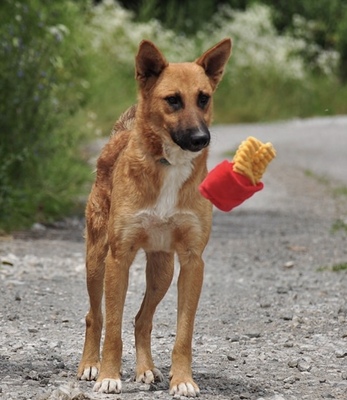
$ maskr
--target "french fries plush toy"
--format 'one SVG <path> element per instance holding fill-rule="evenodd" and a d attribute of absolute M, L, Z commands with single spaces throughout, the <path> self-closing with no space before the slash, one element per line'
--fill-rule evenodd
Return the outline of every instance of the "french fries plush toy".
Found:
<path fill-rule="evenodd" d="M 263 189 L 264 184 L 260 181 L 268 165 L 276 155 L 275 150 L 271 143 L 264 143 L 253 137 L 249 137 L 241 143 L 236 152 L 232 162 L 226 160 L 219 164 L 212 170 L 208 174 L 204 181 L 200 185 L 199 189 L 202 195 L 213 203 L 219 209 L 226 212 L 231 210 L 242 203 L 249 198 L 255 193 Z"/>

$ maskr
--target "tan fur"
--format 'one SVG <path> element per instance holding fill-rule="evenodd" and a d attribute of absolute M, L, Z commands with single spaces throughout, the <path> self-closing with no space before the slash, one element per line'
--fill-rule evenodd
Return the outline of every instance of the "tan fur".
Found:
<path fill-rule="evenodd" d="M 122 390 L 120 378 L 122 347 L 121 335 L 123 310 L 128 283 L 129 269 L 138 250 L 142 248 L 146 253 L 146 293 L 135 321 L 136 365 L 136 380 L 148 383 L 163 378 L 153 362 L 150 349 L 152 321 L 155 310 L 171 284 L 174 266 L 174 252 L 179 260 L 177 335 L 172 355 L 170 393 L 176 395 L 197 396 L 200 390 L 193 379 L 191 369 L 192 353 L 191 349 L 194 321 L 202 284 L 204 265 L 202 255 L 210 234 L 212 214 L 211 204 L 199 194 L 198 187 L 207 174 L 206 162 L 208 153 L 207 128 L 212 118 L 212 97 L 206 105 L 202 106 L 203 96 L 212 96 L 222 76 L 225 64 L 231 53 L 231 39 L 224 39 L 194 62 L 169 64 L 157 48 L 149 41 L 141 42 L 136 59 L 136 75 L 139 85 L 138 105 L 132 107 L 123 114 L 115 124 L 109 141 L 102 151 L 97 163 L 97 174 L 86 208 L 86 255 L 87 285 L 90 301 L 90 309 L 86 317 L 86 334 L 83 354 L 78 371 L 78 378 L 90 380 L 98 378 L 93 390 L 110 393 L 118 393 Z M 101 307 L 103 294 L 105 292 L 106 327 L 102 358 L 100 358 L 100 343 L 103 320 Z"/>

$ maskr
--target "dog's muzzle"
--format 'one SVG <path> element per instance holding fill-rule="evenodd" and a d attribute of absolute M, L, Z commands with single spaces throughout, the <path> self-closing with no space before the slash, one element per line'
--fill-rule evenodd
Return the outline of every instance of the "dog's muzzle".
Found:
<path fill-rule="evenodd" d="M 173 141 L 183 149 L 188 151 L 197 152 L 208 146 L 210 142 L 210 133 L 206 125 L 202 125 L 198 128 L 190 128 L 173 132 L 171 134 Z"/>

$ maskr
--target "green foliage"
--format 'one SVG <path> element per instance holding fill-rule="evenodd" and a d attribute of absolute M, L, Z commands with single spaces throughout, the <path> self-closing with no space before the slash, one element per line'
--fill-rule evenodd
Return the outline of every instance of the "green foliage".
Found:
<path fill-rule="evenodd" d="M 343 263 L 339 263 L 332 266 L 332 271 L 336 272 L 345 271 L 347 270 L 347 262 L 341 262 Z"/>
<path fill-rule="evenodd" d="M 208 24 L 214 14 L 227 5 L 235 10 L 244 10 L 256 3 L 268 5 L 272 10 L 273 21 L 279 33 L 283 34 L 288 33 L 306 41 L 307 45 L 302 51 L 300 55 L 314 71 L 317 66 L 317 60 L 320 56 L 320 50 L 330 50 L 334 53 L 339 50 L 340 56 L 340 63 L 339 68 L 340 78 L 345 82 L 347 78 L 347 37 L 346 33 L 347 25 L 347 0 L 293 0 L 289 1 L 267 0 L 203 0 L 198 3 L 194 0 L 168 0 L 164 1 L 158 0 L 121 0 L 122 5 L 134 11 L 137 19 L 143 22 L 155 18 L 161 21 L 166 28 L 172 29 L 181 35 L 194 35 Z"/>
<path fill-rule="evenodd" d="M 347 7 L 347 0 L 322 0 L 318 1 L 312 0 L 300 0 L 275 2 L 274 0 L 262 0 L 262 2 L 271 6 L 273 10 L 274 23 L 280 33 L 288 32 L 296 37 L 301 37 L 306 41 L 308 45 L 305 52 L 301 54 L 305 58 L 309 65 L 312 60 L 316 60 L 320 55 L 320 49 L 326 50 L 339 51 L 340 59 L 339 67 L 340 77 L 345 82 L 347 78 L 347 41 L 346 37 Z"/>
<path fill-rule="evenodd" d="M 311 61 L 313 69 L 322 71 L 320 75 L 314 74 L 305 64 L 302 55 L 310 46 L 302 37 L 294 38 L 289 35 L 279 36 L 271 20 L 271 10 L 267 7 L 256 4 L 244 11 L 235 11 L 225 6 L 201 25 L 201 29 L 193 36 L 177 35 L 174 31 L 164 28 L 159 22 L 152 19 L 146 23 L 136 22 L 136 17 L 111 1 L 105 1 L 92 10 L 90 26 L 93 31 L 95 56 L 94 67 L 95 74 L 90 107 L 95 117 L 92 124 L 95 132 L 108 134 L 112 123 L 123 109 L 135 101 L 134 59 L 140 40 L 144 38 L 154 41 L 163 52 L 169 61 L 193 60 L 202 52 L 225 36 L 230 36 L 234 39 L 233 53 L 222 82 L 216 93 L 215 102 L 215 122 L 244 122 L 265 121 L 297 117 L 308 117 L 314 115 L 329 115 L 347 113 L 347 87 L 340 84 L 334 73 L 336 69 L 336 60 L 329 52 L 319 48 L 320 59 Z M 148 7 L 152 2 L 144 2 Z M 308 29 L 304 23 L 302 30 Z M 137 6 L 143 4 L 137 1 Z"/>
<path fill-rule="evenodd" d="M 218 11 L 219 7 L 226 4 L 236 9 L 245 9 L 247 4 L 249 4 L 253 1 L 245 0 L 205 0 L 201 1 L 191 0 L 180 1 L 176 0 L 123 0 L 119 2 L 125 7 L 135 12 L 136 20 L 141 22 L 145 22 L 154 18 L 160 21 L 167 29 L 171 29 L 179 34 L 190 35 L 194 35 L 198 31 L 202 29 L 204 24 L 208 23 L 213 15 Z"/>
<path fill-rule="evenodd" d="M 198 3 L 192 0 L 186 2 L 150 0 L 131 0 L 125 4 L 135 10 L 136 16 L 112 0 L 105 0 L 96 6 L 91 6 L 88 0 L 30 0 L 1 0 L 0 6 L 0 229 L 11 229 L 59 217 L 75 210 L 92 176 L 83 159 L 81 148 L 82 141 L 109 134 L 113 123 L 128 106 L 136 102 L 136 83 L 134 77 L 134 58 L 140 41 L 145 38 L 154 41 L 170 62 L 193 60 L 205 50 L 227 36 L 234 38 L 233 54 L 215 98 L 215 122 L 248 122 L 347 113 L 347 89 L 337 77 L 338 55 L 336 48 L 340 51 L 342 62 L 347 59 L 346 13 L 338 13 L 334 7 L 345 4 L 347 0 L 324 0 L 329 18 L 321 15 L 323 11 L 316 3 L 308 9 L 309 0 L 303 0 L 300 5 L 303 17 L 294 17 L 297 0 L 293 2 L 279 2 L 274 9 L 286 17 L 281 26 L 277 20 L 277 30 L 273 23 L 271 9 L 253 0 L 205 0 Z M 321 23 L 334 17 L 336 21 L 335 26 Z M 340 62 L 340 77 L 347 71 Z"/>
<path fill-rule="evenodd" d="M 70 1 L 47 2 L 38 0 L 26 1 L 3 0 L 0 6 L 0 116 L 0 161 L 0 228 L 7 229 L 25 225 L 37 220 L 45 219 L 48 215 L 55 217 L 67 212 L 73 203 L 73 196 L 82 182 L 85 181 L 87 168 L 83 167 L 76 152 L 76 146 L 80 140 L 80 133 L 70 131 L 67 123 L 68 119 L 80 107 L 85 97 L 87 82 L 82 78 L 87 75 L 82 56 L 83 51 L 81 39 L 78 34 L 82 21 L 79 16 L 83 4 Z"/>
<path fill-rule="evenodd" d="M 331 266 L 323 266 L 318 268 L 317 271 L 319 272 L 323 272 L 327 271 L 336 272 L 347 271 L 347 262 L 340 262 L 342 263 L 338 263 Z"/>
<path fill-rule="evenodd" d="M 347 233 L 347 225 L 346 221 L 345 221 L 341 219 L 337 219 L 333 224 L 331 228 L 332 233 L 335 233 L 339 231 L 346 231 Z"/>

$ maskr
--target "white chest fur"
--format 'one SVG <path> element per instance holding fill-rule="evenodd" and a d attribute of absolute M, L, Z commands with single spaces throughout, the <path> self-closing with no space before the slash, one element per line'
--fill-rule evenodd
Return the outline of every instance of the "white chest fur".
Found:
<path fill-rule="evenodd" d="M 145 230 L 148 237 L 146 250 L 153 251 L 170 251 L 172 244 L 172 230 L 177 216 L 181 214 L 181 211 L 177 209 L 178 196 L 184 182 L 188 179 L 192 172 L 193 167 L 191 162 L 178 165 L 171 165 L 165 166 L 165 175 L 159 195 L 155 204 L 150 208 L 140 210 L 137 214 L 138 221 Z"/>
<path fill-rule="evenodd" d="M 184 183 L 189 177 L 192 171 L 192 164 L 192 163 L 174 166 L 167 166 L 164 181 L 161 188 L 160 193 L 156 202 L 152 209 L 148 210 L 151 214 L 153 214 L 160 219 L 166 219 L 172 216 L 176 211 L 176 206 L 180 189 Z"/>

